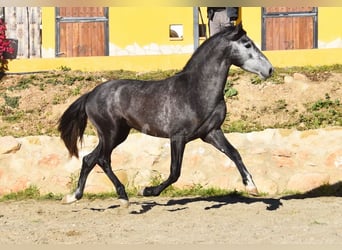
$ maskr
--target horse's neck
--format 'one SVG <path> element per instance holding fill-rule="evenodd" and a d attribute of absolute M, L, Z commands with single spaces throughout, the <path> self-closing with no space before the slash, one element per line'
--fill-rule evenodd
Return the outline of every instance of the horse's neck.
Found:
<path fill-rule="evenodd" d="M 185 70 L 188 70 L 189 73 L 196 76 L 193 84 L 195 84 L 205 92 L 209 93 L 217 93 L 217 95 L 222 95 L 224 89 L 228 74 L 229 69 L 231 65 L 229 58 L 225 53 L 216 53 L 214 54 L 209 51 L 191 59 L 193 60 L 186 66 Z"/>

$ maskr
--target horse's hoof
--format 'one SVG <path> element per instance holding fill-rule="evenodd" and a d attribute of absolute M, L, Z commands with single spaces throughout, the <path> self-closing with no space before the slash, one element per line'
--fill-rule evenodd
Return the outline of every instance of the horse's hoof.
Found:
<path fill-rule="evenodd" d="M 140 196 L 144 196 L 144 194 L 145 188 L 143 188 L 139 190 L 137 195 Z"/>
<path fill-rule="evenodd" d="M 76 202 L 77 200 L 75 196 L 75 194 L 69 194 L 65 196 L 64 197 L 61 202 L 63 204 L 70 204 Z"/>
<path fill-rule="evenodd" d="M 246 192 L 250 195 L 254 196 L 258 196 L 259 194 L 259 193 L 256 187 L 254 186 L 249 186 L 251 187 L 246 186 Z"/>
<path fill-rule="evenodd" d="M 128 200 L 123 199 L 119 199 L 120 202 L 122 207 L 124 208 L 128 208 L 130 204 Z"/>

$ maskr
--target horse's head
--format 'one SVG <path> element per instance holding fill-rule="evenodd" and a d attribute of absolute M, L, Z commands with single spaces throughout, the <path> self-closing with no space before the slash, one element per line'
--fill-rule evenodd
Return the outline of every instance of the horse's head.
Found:
<path fill-rule="evenodd" d="M 256 46 L 252 40 L 248 37 L 243 29 L 241 23 L 234 28 L 230 28 L 224 32 L 226 36 L 230 42 L 231 49 L 230 58 L 232 64 L 252 73 L 258 74 L 261 78 L 265 79 L 271 76 L 273 71 L 273 67 L 266 57 Z"/>

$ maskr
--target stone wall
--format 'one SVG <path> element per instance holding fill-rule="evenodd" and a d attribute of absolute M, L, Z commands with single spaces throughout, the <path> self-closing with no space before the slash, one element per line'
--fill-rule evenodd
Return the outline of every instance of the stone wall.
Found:
<path fill-rule="evenodd" d="M 291 191 L 304 192 L 325 184 L 334 184 L 342 181 L 342 127 L 305 131 L 268 129 L 260 132 L 226 134 L 227 138 L 240 152 L 260 192 L 275 194 Z M 59 137 L 39 136 L 33 136 L 22 138 L 14 138 L 10 136 L 0 137 L 0 195 L 23 190 L 32 185 L 37 186 L 42 193 L 68 193 L 77 179 L 81 164 L 79 159 L 69 157 L 67 151 Z M 156 138 L 141 134 L 131 134 L 126 141 L 115 150 L 112 155 L 112 164 L 114 171 L 125 185 L 139 187 L 148 185 L 154 177 L 166 178 L 169 172 L 170 156 L 170 148 L 168 139 Z M 175 186 L 180 187 L 186 187 L 199 184 L 205 187 L 216 187 L 232 190 L 244 190 L 240 176 L 233 162 L 213 147 L 200 140 L 196 140 L 187 144 L 184 156 L 182 174 Z M 113 186 L 99 167 L 95 167 L 89 176 L 85 192 L 105 192 L 113 190 Z M 86 136 L 80 152 L 81 157 L 90 152 L 97 143 L 97 136 Z"/>

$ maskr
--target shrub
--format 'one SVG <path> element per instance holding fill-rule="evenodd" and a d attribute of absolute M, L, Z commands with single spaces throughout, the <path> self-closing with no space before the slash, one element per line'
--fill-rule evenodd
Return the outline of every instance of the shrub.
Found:
<path fill-rule="evenodd" d="M 0 75 L 4 73 L 7 69 L 8 71 L 8 61 L 6 58 L 6 53 L 12 54 L 14 51 L 14 49 L 9 45 L 11 45 L 10 41 L 6 39 L 6 27 L 5 23 L 1 18 L 0 20 Z"/>

